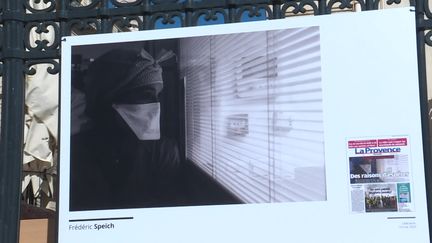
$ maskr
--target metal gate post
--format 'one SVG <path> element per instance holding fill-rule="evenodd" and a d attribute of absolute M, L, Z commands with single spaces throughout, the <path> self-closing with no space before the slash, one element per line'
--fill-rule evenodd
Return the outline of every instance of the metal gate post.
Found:
<path fill-rule="evenodd" d="M 419 87 L 421 116 L 422 122 L 423 145 L 424 165 L 426 177 L 425 178 L 426 182 L 428 217 L 429 223 L 429 227 L 431 227 L 432 217 L 432 178 L 429 176 L 432 170 L 432 162 L 431 145 L 429 121 L 428 92 L 427 94 L 426 59 L 426 41 L 425 30 L 432 28 L 432 24 L 425 19 L 427 11 L 428 0 L 416 0 L 415 3 L 416 18 L 417 48 Z M 429 228 L 429 236 L 432 240 L 432 230 Z"/>
<path fill-rule="evenodd" d="M 23 37 L 24 33 L 23 14 L 23 6 L 21 1 L 15 0 L 3 0 L 3 27 L 2 42 L 3 64 L 4 68 L 3 75 L 3 92 L 1 119 L 0 150 L 0 243 L 11 243 L 18 242 L 19 234 L 20 199 L 21 185 L 21 171 L 23 144 L 24 106 L 24 75 L 23 68 L 24 64 L 23 59 Z"/>

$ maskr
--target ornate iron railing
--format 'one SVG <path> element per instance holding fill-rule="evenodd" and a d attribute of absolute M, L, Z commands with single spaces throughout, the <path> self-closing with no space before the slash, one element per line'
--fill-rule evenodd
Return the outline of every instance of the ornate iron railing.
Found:
<path fill-rule="evenodd" d="M 142 30 L 153 29 L 159 26 L 195 26 L 204 22 L 215 23 L 230 23 L 243 21 L 247 19 L 276 19 L 306 14 L 323 15 L 345 10 L 351 11 L 356 8 L 363 11 L 379 9 L 381 5 L 401 4 L 401 0 L 387 0 L 383 3 L 379 0 L 134 0 L 8 0 L 0 0 L 0 73 L 3 77 L 0 146 L 0 242 L 10 243 L 17 242 L 18 238 L 23 149 L 23 135 L 25 104 L 25 75 L 33 75 L 37 72 L 32 66 L 42 63 L 51 64 L 46 71 L 52 75 L 60 72 L 59 60 L 62 37 L 77 34 L 89 34 L 106 33 L 131 29 Z M 416 6 L 419 71 L 423 115 L 427 113 L 427 103 L 425 45 L 432 46 L 432 13 L 427 0 L 411 0 L 410 5 Z M 40 39 L 34 40 L 30 37 L 32 33 L 51 33 L 52 39 Z M 428 117 L 424 116 L 423 124 L 424 134 L 428 134 Z M 432 171 L 431 165 L 427 159 L 426 170 Z M 428 136 L 424 136 L 426 145 L 430 145 Z M 425 157 L 429 158 L 429 149 L 425 149 Z M 427 179 L 430 186 L 431 181 Z"/>

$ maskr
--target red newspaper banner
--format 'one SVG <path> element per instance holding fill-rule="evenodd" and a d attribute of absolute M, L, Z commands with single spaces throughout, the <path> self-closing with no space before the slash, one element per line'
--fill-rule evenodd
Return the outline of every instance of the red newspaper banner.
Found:
<path fill-rule="evenodd" d="M 373 140 L 360 140 L 348 141 L 348 146 L 350 149 L 353 148 L 360 148 L 373 147 L 377 147 L 377 140 L 375 139 L 371 139 Z"/>
<path fill-rule="evenodd" d="M 400 146 L 407 146 L 407 138 L 393 138 L 391 139 L 378 139 L 378 147 L 383 147 Z"/>

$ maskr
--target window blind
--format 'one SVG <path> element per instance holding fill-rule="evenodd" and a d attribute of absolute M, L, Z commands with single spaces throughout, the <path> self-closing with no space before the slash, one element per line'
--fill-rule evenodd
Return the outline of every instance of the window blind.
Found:
<path fill-rule="evenodd" d="M 185 88 L 185 107 L 186 112 L 185 116 L 186 122 L 186 144 L 187 142 L 186 154 L 187 158 L 194 162 L 200 167 L 208 173 L 212 175 L 214 170 L 213 169 L 212 132 L 212 118 L 211 95 L 211 76 L 210 53 L 210 37 L 202 37 L 200 38 L 190 38 L 186 41 L 182 41 L 182 46 L 180 49 L 180 54 L 182 61 L 180 61 L 181 69 L 183 73 Z"/>
<path fill-rule="evenodd" d="M 181 39 L 180 45 L 180 60 L 182 73 L 185 78 L 186 128 L 186 156 L 246 203 L 325 200 L 324 147 L 323 135 L 320 63 L 319 29 L 313 27 L 278 31 L 258 32 Z"/>
<path fill-rule="evenodd" d="M 295 29 L 268 32 L 269 45 L 269 57 L 277 59 L 277 76 L 269 79 L 270 87 L 269 91 L 270 101 L 270 110 L 272 114 L 272 161 L 274 172 L 274 191 L 273 200 L 278 202 L 285 201 L 298 201 L 321 200 L 325 199 L 324 145 L 321 78 L 319 32 L 318 26 L 309 28 Z"/>

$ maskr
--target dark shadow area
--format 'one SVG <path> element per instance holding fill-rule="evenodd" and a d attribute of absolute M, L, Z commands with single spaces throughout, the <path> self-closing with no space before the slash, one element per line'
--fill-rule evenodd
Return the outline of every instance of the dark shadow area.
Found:
<path fill-rule="evenodd" d="M 154 41 L 84 46 L 74 47 L 72 61 L 72 87 L 70 184 L 70 211 L 110 209 L 231 204 L 241 202 L 217 182 L 191 163 L 185 160 L 184 151 L 184 93 L 183 82 L 179 80 L 178 47 L 178 40 L 161 40 Z"/>

